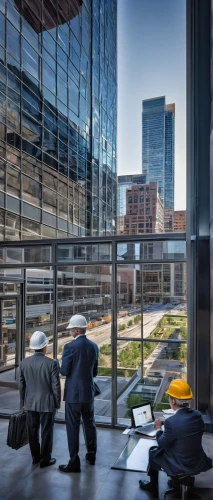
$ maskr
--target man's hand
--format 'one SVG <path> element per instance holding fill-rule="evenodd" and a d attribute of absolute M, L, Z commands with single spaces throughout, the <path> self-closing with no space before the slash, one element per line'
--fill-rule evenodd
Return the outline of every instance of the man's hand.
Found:
<path fill-rule="evenodd" d="M 160 419 L 155 419 L 155 421 L 154 426 L 156 430 L 161 430 L 162 424 Z"/>

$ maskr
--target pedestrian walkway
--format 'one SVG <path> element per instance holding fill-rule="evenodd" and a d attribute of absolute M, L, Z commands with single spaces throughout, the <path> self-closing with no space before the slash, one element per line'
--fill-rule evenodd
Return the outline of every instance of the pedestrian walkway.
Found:
<path fill-rule="evenodd" d="M 46 469 L 40 469 L 38 465 L 34 466 L 31 463 L 31 458 L 28 445 L 18 451 L 12 450 L 6 446 L 6 439 L 8 424 L 8 420 L 1 419 L 0 424 L 0 447 L 1 451 L 0 458 L 0 500 L 38 500 L 42 498 L 46 500 L 119 500 L 147 500 L 153 498 L 150 494 L 139 490 L 138 480 L 147 476 L 143 474 L 114 470 L 110 469 L 127 441 L 127 436 L 122 434 L 121 430 L 98 428 L 98 448 L 97 461 L 95 467 L 88 465 L 85 461 L 85 446 L 82 431 L 80 438 L 80 455 L 82 472 L 78 474 L 63 474 L 58 471 L 58 465 L 68 462 L 68 454 L 65 425 L 56 423 L 54 436 L 53 455 L 57 460 L 56 464 Z M 213 469 L 207 473 L 203 473 L 196 478 L 196 485 L 203 488 L 197 492 L 203 500 L 213 500 Z M 213 434 L 204 435 L 204 444 L 206 452 L 213 457 Z M 166 488 L 167 476 L 161 472 L 160 477 L 160 492 L 159 499 L 163 500 L 163 493 Z"/>

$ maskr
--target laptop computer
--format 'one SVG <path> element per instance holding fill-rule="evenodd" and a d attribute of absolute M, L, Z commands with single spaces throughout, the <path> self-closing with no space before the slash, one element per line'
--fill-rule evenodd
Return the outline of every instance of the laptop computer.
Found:
<path fill-rule="evenodd" d="M 135 427 L 136 432 L 140 434 L 145 435 L 148 437 L 153 438 L 156 436 L 156 431 L 154 427 L 154 418 L 152 410 L 151 403 L 150 402 L 146 402 L 131 408 L 132 426 L 134 429 Z"/>

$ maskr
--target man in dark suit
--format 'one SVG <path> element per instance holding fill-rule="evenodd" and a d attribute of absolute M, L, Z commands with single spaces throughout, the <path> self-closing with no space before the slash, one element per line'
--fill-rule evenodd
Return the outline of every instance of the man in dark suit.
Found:
<path fill-rule="evenodd" d="M 80 420 L 82 415 L 82 418 L 87 450 L 86 459 L 91 465 L 95 465 L 97 442 L 95 421 L 94 418 L 94 386 L 93 377 L 97 377 L 98 367 L 98 346 L 86 337 L 87 322 L 84 316 L 78 315 L 74 315 L 70 320 L 68 327 L 69 328 L 75 340 L 65 345 L 62 357 L 61 374 L 66 377 L 64 397 L 65 405 L 65 416 L 70 457 L 68 465 L 60 465 L 59 470 L 63 472 L 80 472 L 80 460 L 78 455 L 79 449 L 79 440 Z"/>
<path fill-rule="evenodd" d="M 174 379 L 171 383 L 166 393 L 169 395 L 170 406 L 176 413 L 172 416 L 166 419 L 164 423 L 164 433 L 161 429 L 161 420 L 155 419 L 156 438 L 159 447 L 150 447 L 149 462 L 147 473 L 150 477 L 150 482 L 139 480 L 140 488 L 144 490 L 150 490 L 157 494 L 158 488 L 158 471 L 162 469 L 170 476 L 174 477 L 180 474 L 195 475 L 208 470 L 212 467 L 212 463 L 211 459 L 207 457 L 202 447 L 202 437 L 204 429 L 201 413 L 190 408 L 189 404 L 193 396 L 190 386 L 183 380 Z M 191 479 L 191 487 L 194 483 L 193 476 Z"/>
<path fill-rule="evenodd" d="M 32 335 L 30 342 L 30 348 L 36 352 L 33 355 L 25 359 L 20 363 L 19 382 L 19 387 L 21 404 L 27 411 L 27 423 L 30 448 L 34 465 L 40 462 L 40 467 L 43 468 L 52 465 L 56 462 L 55 458 L 51 458 L 53 438 L 53 431 L 55 410 L 60 408 L 61 397 L 61 393 L 59 373 L 59 366 L 58 361 L 45 356 L 48 342 L 46 336 L 43 332 L 37 331 Z M 39 429 L 41 423 L 41 447 L 39 441 Z"/>

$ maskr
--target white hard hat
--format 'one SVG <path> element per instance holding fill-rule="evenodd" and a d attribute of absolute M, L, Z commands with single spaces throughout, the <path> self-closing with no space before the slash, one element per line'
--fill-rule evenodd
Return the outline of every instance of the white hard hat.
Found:
<path fill-rule="evenodd" d="M 48 343 L 49 342 L 45 334 L 41 331 L 35 331 L 32 336 L 30 340 L 30 348 L 34 350 L 39 350 L 45 347 Z"/>
<path fill-rule="evenodd" d="M 67 327 L 67 329 L 78 328 L 82 329 L 87 328 L 87 322 L 85 317 L 81 315 L 75 315 L 71 317 L 69 323 Z"/>

